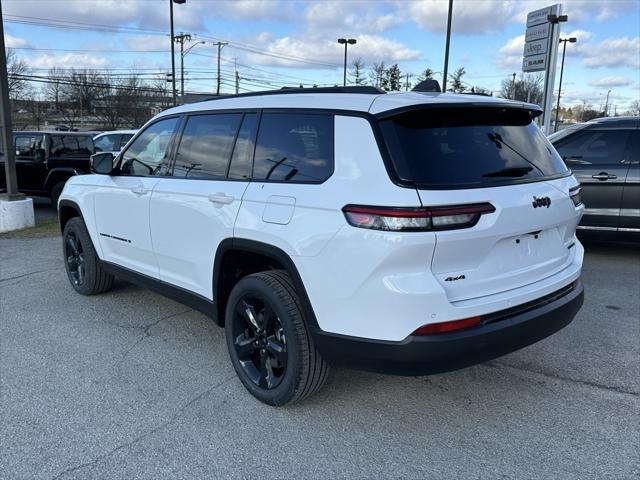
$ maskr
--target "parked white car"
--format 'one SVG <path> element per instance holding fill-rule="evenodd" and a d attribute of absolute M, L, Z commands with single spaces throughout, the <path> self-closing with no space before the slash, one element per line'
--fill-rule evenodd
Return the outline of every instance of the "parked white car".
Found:
<path fill-rule="evenodd" d="M 117 130 L 100 133 L 93 138 L 96 152 L 119 152 L 126 144 L 137 132 L 137 130 Z"/>
<path fill-rule="evenodd" d="M 489 360 L 543 339 L 570 323 L 583 303 L 583 289 L 580 278 L 584 250 L 574 234 L 583 212 L 579 185 L 532 119 L 541 113 L 538 106 L 488 97 L 416 92 L 387 94 L 370 86 L 254 93 L 181 106 L 163 112 L 147 123 L 115 160 L 107 153 L 92 156 L 93 174 L 69 179 L 59 202 L 67 272 L 73 288 L 86 296 L 110 290 L 115 276 L 147 286 L 203 312 L 225 327 L 231 361 L 243 385 L 261 401 L 276 406 L 298 401 L 317 391 L 326 380 L 330 364 L 404 375 L 419 375 L 453 370 Z"/>

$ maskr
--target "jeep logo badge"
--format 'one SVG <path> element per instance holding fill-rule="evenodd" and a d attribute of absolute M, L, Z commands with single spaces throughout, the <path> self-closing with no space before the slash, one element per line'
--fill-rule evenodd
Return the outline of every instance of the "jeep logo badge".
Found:
<path fill-rule="evenodd" d="M 532 201 L 533 208 L 544 207 L 549 208 L 551 204 L 551 199 L 548 197 L 542 197 L 538 198 L 534 196 L 533 199 L 533 203 Z"/>

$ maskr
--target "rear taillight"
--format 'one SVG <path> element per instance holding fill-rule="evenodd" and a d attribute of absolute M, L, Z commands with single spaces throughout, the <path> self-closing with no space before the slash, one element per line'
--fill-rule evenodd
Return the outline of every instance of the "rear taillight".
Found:
<path fill-rule="evenodd" d="M 578 206 L 582 204 L 581 195 L 581 187 L 575 187 L 571 189 L 570 188 L 569 194 L 574 204 L 574 206 Z"/>
<path fill-rule="evenodd" d="M 481 321 L 481 317 L 479 316 L 458 320 L 428 324 L 421 326 L 411 334 L 415 336 L 426 335 L 430 335 L 451 332 L 471 328 L 479 325 Z"/>
<path fill-rule="evenodd" d="M 355 227 L 388 231 L 423 231 L 456 229 L 472 227 L 477 223 L 481 215 L 495 212 L 495 207 L 489 203 L 450 206 L 446 207 L 383 207 L 352 205 L 347 205 L 342 209 L 349 224 Z"/>

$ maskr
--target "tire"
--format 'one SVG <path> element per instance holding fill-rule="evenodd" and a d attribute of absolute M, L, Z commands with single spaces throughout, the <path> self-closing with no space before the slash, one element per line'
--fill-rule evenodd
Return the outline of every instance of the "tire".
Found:
<path fill-rule="evenodd" d="M 62 181 L 55 184 L 51 189 L 50 193 L 50 197 L 51 203 L 54 209 L 58 210 L 58 201 L 61 194 L 65 185 L 66 181 Z"/>
<path fill-rule="evenodd" d="M 65 261 L 65 268 L 72 287 L 79 293 L 85 295 L 91 295 L 106 292 L 112 288 L 114 277 L 105 271 L 97 255 L 83 220 L 79 217 L 73 217 L 66 223 L 63 233 L 63 253 Z"/>
<path fill-rule="evenodd" d="M 225 316 L 225 335 L 232 364 L 243 385 L 255 397 L 262 402 L 272 406 L 281 406 L 301 401 L 319 390 L 328 378 L 329 367 L 319 354 L 308 331 L 302 315 L 301 302 L 288 274 L 280 269 L 250 275 L 243 278 L 235 285 L 228 299 Z"/>

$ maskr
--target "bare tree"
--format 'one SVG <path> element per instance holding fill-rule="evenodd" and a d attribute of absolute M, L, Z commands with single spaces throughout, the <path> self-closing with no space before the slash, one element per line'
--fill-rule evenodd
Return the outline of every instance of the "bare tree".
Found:
<path fill-rule="evenodd" d="M 372 82 L 375 86 L 380 88 L 384 88 L 387 83 L 385 78 L 386 76 L 386 64 L 382 61 L 378 63 L 374 62 L 371 69 L 370 74 L 369 74 Z"/>
<path fill-rule="evenodd" d="M 23 78 L 31 73 L 28 64 L 23 59 L 19 59 L 12 49 L 7 49 L 6 54 L 8 81 L 9 98 L 14 99 L 21 99 L 26 97 L 31 89 L 28 80 Z"/>
<path fill-rule="evenodd" d="M 515 100 L 524 101 L 541 105 L 543 100 L 543 78 L 542 74 L 538 74 L 534 75 L 521 75 L 520 78 L 516 78 L 515 85 L 515 96 L 514 93 L 514 85 L 513 80 L 511 77 L 503 79 L 499 96 L 506 98 L 515 98 Z"/>
<path fill-rule="evenodd" d="M 356 85 L 366 85 L 366 80 L 364 77 L 363 72 L 365 65 L 362 58 L 357 58 L 352 61 L 352 69 L 350 74 L 353 78 L 353 83 Z"/>
<path fill-rule="evenodd" d="M 63 85 L 60 83 L 65 80 L 65 71 L 57 67 L 53 67 L 48 72 L 48 77 L 50 82 L 45 84 L 43 88 L 45 97 L 45 99 L 51 102 L 54 106 L 54 111 L 59 112 L 63 91 Z"/>

